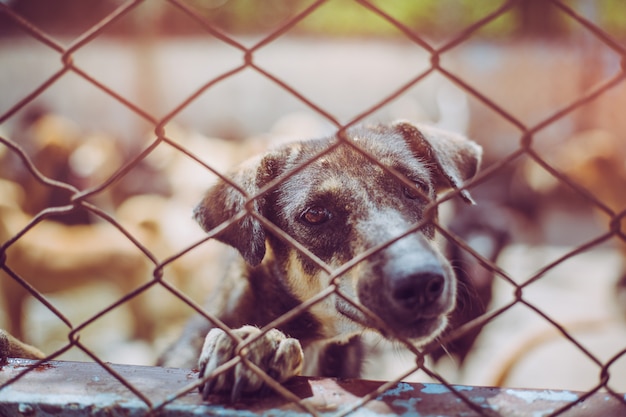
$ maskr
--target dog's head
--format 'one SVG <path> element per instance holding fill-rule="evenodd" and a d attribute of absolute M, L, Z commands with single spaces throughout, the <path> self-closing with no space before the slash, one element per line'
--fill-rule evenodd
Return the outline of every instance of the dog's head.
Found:
<path fill-rule="evenodd" d="M 259 265 L 265 258 L 293 295 L 303 302 L 332 284 L 329 275 L 320 264 L 268 230 L 250 211 L 265 218 L 297 241 L 331 269 L 338 268 L 357 256 L 372 252 L 334 281 L 341 293 L 313 307 L 314 314 L 333 317 L 321 321 L 334 327 L 329 334 L 357 328 L 377 328 L 375 322 L 348 300 L 364 306 L 380 318 L 390 334 L 427 342 L 445 327 L 447 314 L 453 309 L 456 289 L 453 273 L 447 262 L 431 244 L 435 229 L 429 222 L 436 213 L 435 207 L 428 210 L 437 193 L 452 188 L 458 188 L 478 170 L 482 149 L 471 140 L 433 128 L 401 122 L 389 126 L 359 127 L 344 132 L 345 143 L 335 137 L 288 144 L 249 162 L 230 177 L 239 190 L 223 180 L 210 189 L 195 211 L 195 217 L 207 232 L 238 215 L 242 217 L 217 234 L 216 238 L 236 248 L 251 266 Z M 459 193 L 465 201 L 472 202 L 468 192 L 464 190 Z M 370 250 L 393 240 L 379 251 Z M 406 234 L 410 229 L 420 225 L 419 230 Z"/>

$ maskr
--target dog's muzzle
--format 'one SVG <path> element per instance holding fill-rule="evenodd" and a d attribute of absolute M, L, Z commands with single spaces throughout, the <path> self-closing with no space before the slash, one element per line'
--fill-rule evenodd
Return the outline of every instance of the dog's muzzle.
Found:
<path fill-rule="evenodd" d="M 412 339 L 417 342 L 426 343 L 438 335 L 447 325 L 447 315 L 452 311 L 455 302 L 456 286 L 453 272 L 447 261 L 421 233 L 414 233 L 403 238 L 392 244 L 366 261 L 362 267 L 356 281 L 357 293 L 360 302 L 379 317 L 385 324 L 387 328 L 382 330 L 397 336 Z"/>
<path fill-rule="evenodd" d="M 438 304 L 444 291 L 446 284 L 446 278 L 443 270 L 438 264 L 424 265 L 409 271 L 405 266 L 396 262 L 389 262 L 382 268 L 387 296 L 391 302 L 391 307 L 403 316 L 424 316 Z M 406 260 L 410 263 L 410 258 Z"/>

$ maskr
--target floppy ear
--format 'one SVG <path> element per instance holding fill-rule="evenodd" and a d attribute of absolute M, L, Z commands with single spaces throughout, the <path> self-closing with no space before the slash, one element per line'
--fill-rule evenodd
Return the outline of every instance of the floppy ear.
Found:
<path fill-rule="evenodd" d="M 263 186 L 278 175 L 279 167 L 277 154 L 267 154 L 244 163 L 236 172 L 229 176 L 231 180 L 241 188 L 247 195 L 243 194 L 224 180 L 220 180 L 208 190 L 203 199 L 194 210 L 194 219 L 200 224 L 204 231 L 208 232 L 246 209 L 245 205 L 248 198 L 254 197 Z M 253 266 L 258 265 L 262 260 L 265 254 L 265 230 L 260 222 L 250 214 L 246 214 L 242 219 L 230 225 L 223 231 L 216 236 L 217 239 L 237 249 L 246 261 Z M 265 202 L 265 197 L 259 197 L 252 203 L 252 210 L 259 214 L 263 214 Z"/>
<path fill-rule="evenodd" d="M 435 163 L 437 170 L 435 174 L 435 185 L 438 191 L 451 188 L 457 189 L 461 187 L 464 182 L 474 176 L 479 168 L 482 157 L 482 147 L 476 143 L 460 135 L 430 126 L 418 125 L 408 122 L 398 122 L 393 125 L 405 138 L 409 143 L 412 149 L 422 156 Z M 459 195 L 469 204 L 475 204 L 467 190 L 462 190 Z"/>

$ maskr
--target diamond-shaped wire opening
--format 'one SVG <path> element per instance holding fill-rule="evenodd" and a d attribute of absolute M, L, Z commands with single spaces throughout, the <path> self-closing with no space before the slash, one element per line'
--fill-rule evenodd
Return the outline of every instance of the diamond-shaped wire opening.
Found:
<path fill-rule="evenodd" d="M 165 114 L 175 105 L 203 84 L 206 79 L 216 77 L 239 66 L 242 60 L 241 46 L 237 44 L 233 45 L 211 36 L 211 31 L 206 35 L 195 37 L 182 45 L 171 38 L 158 36 L 164 28 L 168 28 L 171 22 L 185 22 L 201 33 L 204 21 L 199 22 L 187 15 L 183 9 L 167 2 L 153 3 L 142 4 L 102 31 L 96 41 L 83 46 L 72 55 L 83 70 L 113 89 L 154 114 Z M 116 38 L 117 27 L 136 24 L 140 18 L 142 22 L 133 42 Z M 191 55 L 187 51 L 202 51 L 206 53 L 195 53 L 191 62 L 185 62 Z M 110 50 L 105 61 L 100 54 L 102 50 Z M 115 65 L 117 71 L 111 71 L 111 65 Z M 111 57 L 119 57 L 116 61 L 111 62 Z M 164 89 L 156 86 L 169 86 Z M 129 76 L 132 71 L 137 73 Z M 120 66 L 126 69 L 120 71 Z"/>
<path fill-rule="evenodd" d="M 373 107 L 388 95 L 390 91 L 396 91 L 428 69 L 428 58 L 420 48 L 413 48 L 404 44 L 392 45 L 362 44 L 347 40 L 327 47 L 311 42 L 282 38 L 255 53 L 255 63 L 265 71 L 281 80 L 344 123 L 354 119 L 357 114 L 351 104 L 355 101 L 362 103 L 363 109 Z M 403 57 L 407 65 L 398 66 L 398 54 L 406 54 L 407 46 L 415 51 Z M 368 56 L 368 50 L 382 57 L 373 62 Z M 287 48 L 298 52 L 287 57 L 282 52 Z M 354 88 L 356 83 L 369 86 L 363 89 Z M 353 68 L 364 68 L 358 74 L 354 73 Z M 346 90 L 353 91 L 348 96 L 341 92 Z M 298 47 L 293 49 L 294 42 L 298 43 Z M 320 69 L 319 61 L 325 62 Z M 390 60 L 384 60 L 385 55 Z M 344 65 L 347 61 L 351 65 Z"/>
<path fill-rule="evenodd" d="M 351 117 L 348 100 L 374 104 L 387 94 L 389 90 L 394 90 L 428 68 L 428 62 L 422 47 L 416 45 L 414 58 L 400 66 L 396 66 L 393 61 L 367 59 L 361 51 L 365 48 L 375 48 L 385 51 L 392 59 L 400 53 L 405 54 L 407 45 L 404 41 L 395 45 L 370 43 L 366 46 L 348 38 L 344 40 L 335 47 L 319 49 L 314 42 L 299 41 L 296 56 L 292 55 L 288 58 L 277 52 L 295 41 L 286 37 L 282 37 L 256 51 L 254 57 L 255 64 L 272 75 L 292 86 L 297 86 L 299 92 L 333 114 L 344 120 Z M 368 17 L 393 30 L 398 31 L 393 24 L 362 5 L 346 2 L 341 7 L 364 18 Z M 331 5 L 322 5 L 291 30 L 297 31 L 300 26 L 315 25 L 316 21 L 325 19 L 327 9 Z M 354 93 L 348 97 L 341 96 L 341 92 L 355 82 L 355 75 L 361 84 L 369 85 L 367 89 L 353 89 Z M 364 68 L 356 74 L 341 63 L 350 61 L 352 69 L 355 60 L 363 60 L 356 66 Z M 337 96 L 329 102 L 322 102 L 320 98 L 328 96 Z M 321 61 L 326 63 L 322 66 L 316 65 Z M 345 53 L 354 49 L 354 54 Z M 385 81 L 379 76 L 385 74 Z"/>
<path fill-rule="evenodd" d="M 554 319 L 541 310 L 545 305 L 533 305 L 524 301 L 519 305 L 527 307 L 524 312 L 525 316 L 531 311 L 537 314 L 533 322 L 525 319 L 526 325 L 519 328 L 513 340 L 508 346 L 502 346 L 502 351 L 507 353 L 495 364 L 496 374 L 491 376 L 493 383 L 516 387 L 530 376 L 539 372 L 539 366 L 543 366 L 543 377 L 539 384 L 546 387 L 558 386 L 562 388 L 583 392 L 593 392 L 607 382 L 601 374 L 605 362 L 611 358 L 615 351 L 606 351 L 607 333 L 600 327 L 607 324 L 606 318 L 598 319 Z M 570 381 L 565 387 L 560 377 L 570 372 L 580 375 Z M 518 314 L 517 322 L 521 323 L 521 311 L 516 307 L 509 314 Z M 578 365 L 574 368 L 570 367 L 573 362 Z"/>
<path fill-rule="evenodd" d="M 3 75 L 1 87 L 6 98 L 3 102 L 0 112 L 0 119 L 4 123 L 6 118 L 5 113 L 9 112 L 12 104 L 17 103 L 35 91 L 34 86 L 45 85 L 47 80 L 54 76 L 62 67 L 58 53 L 46 45 L 30 37 L 19 37 L 17 48 L 14 44 L 10 46 L 4 43 L 1 49 L 0 58 L 3 63 Z M 27 85 L 19 80 L 32 79 Z"/>
<path fill-rule="evenodd" d="M 34 214 L 46 207 L 74 203 L 73 197 L 87 200 L 109 211 L 127 196 L 141 192 L 166 192 L 159 188 L 158 176 L 141 180 L 142 184 L 138 186 L 139 174 L 151 168 L 139 161 L 132 177 L 124 174 L 124 165 L 130 162 L 134 149 L 129 131 L 140 130 L 145 121 L 126 109 L 108 95 L 73 74 L 66 74 L 40 96 L 34 104 L 28 106 L 16 114 L 20 124 L 13 129 L 9 137 L 21 145 L 36 167 L 51 178 L 71 184 L 81 190 L 81 196 L 72 196 L 72 193 L 37 184 L 34 177 L 27 174 L 25 166 L 16 161 L 7 178 L 22 181 L 27 178 L 33 178 L 25 183 L 30 192 L 25 206 L 28 213 Z M 80 125 L 60 114 L 53 114 L 45 105 L 41 107 L 36 103 L 57 103 L 56 93 L 60 90 L 74 93 L 60 93 L 68 98 L 93 103 L 93 107 L 85 108 L 75 119 L 96 121 Z M 99 124 L 96 112 L 99 107 L 108 109 L 101 114 L 108 114 L 120 121 L 116 133 L 101 133 L 115 131 Z M 93 222 L 94 218 L 82 209 L 76 212 L 78 222 Z M 18 160 L 15 155 L 7 154 L 11 159 Z M 112 180 L 116 180 L 114 186 L 109 187 Z"/>
<path fill-rule="evenodd" d="M 36 90 L 9 111 L 6 117 L 23 105 L 30 101 L 65 72 L 70 70 L 81 76 L 88 81 L 107 92 L 139 113 L 143 112 L 123 97 L 109 89 L 103 84 L 73 64 L 73 53 L 97 37 L 117 20 L 121 18 L 135 6 L 129 2 L 118 7 L 102 18 L 98 23 L 93 25 L 70 45 L 66 48 L 59 44 L 27 20 L 15 13 L 7 6 L 3 6 L 3 10 L 16 22 L 20 24 L 23 28 L 33 34 L 33 36 L 44 42 L 62 54 L 60 58 L 63 62 L 64 68 L 48 80 L 43 86 Z M 144 113 L 147 118 L 151 118 Z"/>

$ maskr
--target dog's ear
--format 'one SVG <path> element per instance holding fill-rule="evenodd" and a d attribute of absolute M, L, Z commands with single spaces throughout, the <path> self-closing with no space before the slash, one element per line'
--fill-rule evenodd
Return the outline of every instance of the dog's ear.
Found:
<path fill-rule="evenodd" d="M 194 219 L 208 232 L 246 209 L 247 199 L 255 196 L 264 185 L 278 176 L 281 171 L 281 153 L 273 152 L 261 157 L 252 159 L 243 164 L 238 170 L 228 177 L 244 191 L 245 195 L 225 181 L 220 179 L 214 186 L 209 189 L 202 200 L 194 210 Z M 258 265 L 265 256 L 265 228 L 253 215 L 247 214 L 240 220 L 233 223 L 217 235 L 217 239 L 237 249 L 246 261 L 253 266 Z M 262 215 L 264 211 L 266 197 L 261 196 L 253 201 L 251 209 Z"/>
<path fill-rule="evenodd" d="M 426 157 L 428 161 L 433 161 L 438 172 L 435 172 L 435 185 L 438 191 L 452 188 L 459 189 L 464 182 L 474 176 L 479 168 L 482 156 L 482 147 L 476 143 L 460 135 L 439 129 L 435 127 L 415 124 L 402 121 L 394 124 L 395 129 L 399 131 L 409 143 L 414 152 L 421 157 Z M 475 203 L 467 190 L 461 190 L 460 195 L 469 204 Z"/>

